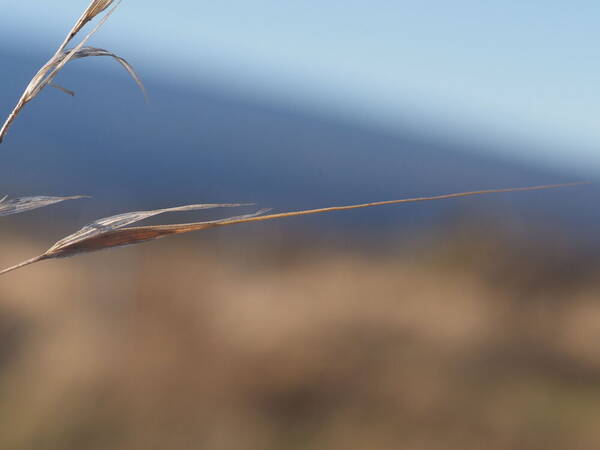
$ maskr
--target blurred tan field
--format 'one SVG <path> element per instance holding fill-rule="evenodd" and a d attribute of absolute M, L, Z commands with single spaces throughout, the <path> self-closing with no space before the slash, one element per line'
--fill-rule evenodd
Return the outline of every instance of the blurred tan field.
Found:
<path fill-rule="evenodd" d="M 0 71 L 0 104 L 15 105 L 0 123 L 0 143 L 11 128 L 10 141 L 3 148 L 0 204 L 0 450 L 600 450 L 600 223 L 596 124 L 590 46 L 598 26 L 584 8 L 540 8 L 507 3 L 498 8 L 442 3 L 436 8 L 389 2 L 338 3 L 316 2 L 179 2 L 179 6 L 147 1 L 106 26 L 108 50 L 92 41 L 122 1 L 90 0 L 81 14 L 67 17 L 68 1 L 44 11 L 23 1 L 6 9 L 0 55 L 7 70 Z M 94 60 L 101 56 L 117 62 L 133 80 L 129 85 Z M 67 35 L 54 51 L 55 31 L 67 27 Z M 135 82 L 149 103 L 129 96 Z M 150 97 L 133 66 L 141 66 Z"/>
<path fill-rule="evenodd" d="M 600 444 L 600 264 L 563 240 L 540 238 L 538 242 L 498 230 L 491 239 L 476 229 L 457 228 L 444 234 L 386 239 L 377 246 L 342 237 L 334 242 L 263 231 L 259 237 L 219 231 L 203 236 L 184 237 L 72 259 L 51 261 L 7 275 L 0 282 L 0 447 L 4 450 L 132 450 L 405 449 L 409 450 L 498 449 L 597 449 Z M 31 234 L 3 233 L 2 267 L 40 252 L 48 243 L 31 241 Z"/>

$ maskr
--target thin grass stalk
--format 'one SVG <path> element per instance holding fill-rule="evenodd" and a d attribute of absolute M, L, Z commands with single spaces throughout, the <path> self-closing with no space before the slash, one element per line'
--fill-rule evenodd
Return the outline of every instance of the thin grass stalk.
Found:
<path fill-rule="evenodd" d="M 21 268 L 40 261 L 41 261 L 48 258 L 47 257 L 43 255 L 42 255 L 35 257 L 18 264 L 8 268 L 1 271 L 0 270 L 0 275 L 4 275 L 5 274 Z"/>

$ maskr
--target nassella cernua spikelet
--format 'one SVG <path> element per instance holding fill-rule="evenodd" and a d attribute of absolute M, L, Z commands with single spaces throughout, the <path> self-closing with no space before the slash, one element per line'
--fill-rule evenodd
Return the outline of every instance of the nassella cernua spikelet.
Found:
<path fill-rule="evenodd" d="M 85 46 L 88 41 L 106 21 L 118 6 L 121 0 L 93 0 L 67 35 L 65 39 L 56 52 L 45 65 L 41 67 L 31 80 L 15 106 L 0 130 L 0 143 L 2 142 L 12 123 L 28 102 L 32 100 L 48 85 L 71 95 L 75 94 L 71 91 L 53 83 L 54 79 L 58 73 L 70 60 L 94 56 L 110 56 L 125 68 L 145 95 L 145 89 L 139 77 L 135 72 L 133 68 L 126 60 L 107 50 Z M 107 12 L 99 22 L 83 39 L 77 46 L 69 49 L 66 47 L 86 24 L 114 3 L 113 8 Z"/>
<path fill-rule="evenodd" d="M 213 208 L 248 206 L 241 204 L 205 204 L 191 205 L 148 211 L 132 212 L 101 219 L 86 226 L 77 232 L 59 241 L 47 251 L 41 255 L 4 270 L 0 271 L 1 275 L 33 263 L 48 259 L 72 256 L 81 253 L 91 252 L 121 246 L 130 245 L 162 238 L 171 235 L 230 225 L 292 217 L 386 205 L 427 201 L 509 192 L 542 190 L 584 184 L 582 183 L 571 183 L 565 184 L 475 191 L 387 201 L 353 205 L 263 215 L 268 209 L 260 210 L 251 214 L 210 221 L 181 224 L 129 227 L 129 225 L 156 215 L 171 212 L 189 211 Z"/>

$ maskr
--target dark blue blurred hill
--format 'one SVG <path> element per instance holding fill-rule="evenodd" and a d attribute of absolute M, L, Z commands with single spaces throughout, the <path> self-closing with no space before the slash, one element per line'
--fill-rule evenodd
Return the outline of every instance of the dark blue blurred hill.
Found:
<path fill-rule="evenodd" d="M 95 198 L 86 207 L 86 219 L 133 209 L 154 208 L 191 202 L 250 201 L 280 209 L 294 209 L 390 199 L 476 189 L 554 183 L 577 180 L 578 176 L 533 167 L 491 155 L 484 146 L 442 139 L 433 130 L 430 137 L 401 126 L 386 132 L 357 124 L 237 96 L 218 83 L 200 79 L 195 85 L 179 85 L 141 73 L 149 91 L 150 103 L 146 105 L 135 85 L 115 63 L 103 57 L 69 63 L 56 82 L 77 92 L 75 99 L 49 88 L 25 108 L 1 146 L 0 192 L 13 196 L 31 194 L 89 194 Z M 592 235 L 600 221 L 596 200 L 599 193 L 596 187 L 579 187 L 558 191 L 503 195 L 493 197 L 374 209 L 301 220 L 324 227 L 342 226 L 346 229 L 369 227 L 387 229 L 401 225 L 424 226 L 453 211 L 481 209 L 497 217 L 513 216 L 521 221 L 542 220 L 552 227 L 581 231 Z M 3 67 L 0 73 L 0 112 L 3 120 L 38 67 L 46 60 L 44 55 L 0 49 Z"/>

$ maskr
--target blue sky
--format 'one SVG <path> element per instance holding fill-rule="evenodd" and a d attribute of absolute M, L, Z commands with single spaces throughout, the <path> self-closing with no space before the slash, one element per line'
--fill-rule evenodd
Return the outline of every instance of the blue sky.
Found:
<path fill-rule="evenodd" d="M 301 0 L 286 2 L 270 0 L 188 1 L 125 0 L 91 44 L 111 49 L 131 60 L 142 72 L 192 82 L 208 76 L 246 94 L 366 122 L 388 128 L 408 122 L 426 133 L 444 134 L 499 143 L 509 153 L 547 165 L 567 166 L 585 172 L 600 173 L 600 128 L 597 121 L 600 116 L 600 62 L 598 44 L 600 40 L 600 1 L 557 2 L 525 0 L 494 2 L 467 0 L 406 1 L 396 0 Z M 89 1 L 85 0 L 30 0 L 26 2 L 4 2 L 0 7 L 0 37 L 5 41 L 19 40 L 23 45 L 41 45 L 50 53 Z"/>

